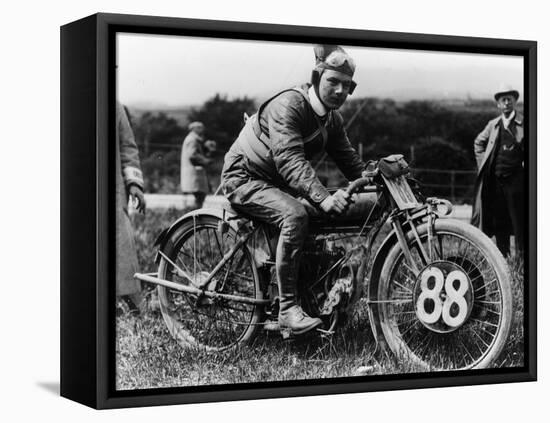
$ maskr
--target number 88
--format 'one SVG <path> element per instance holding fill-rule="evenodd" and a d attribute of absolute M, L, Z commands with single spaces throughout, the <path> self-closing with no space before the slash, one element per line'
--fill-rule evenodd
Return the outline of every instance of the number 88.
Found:
<path fill-rule="evenodd" d="M 416 308 L 419 319 L 427 324 L 435 324 L 441 317 L 446 324 L 451 327 L 456 327 L 463 323 L 466 318 L 468 310 L 468 306 L 465 295 L 468 290 L 468 280 L 465 274 L 458 270 L 451 271 L 445 279 L 442 271 L 438 268 L 432 267 L 422 273 L 421 282 L 421 293 L 417 299 Z M 426 300 L 432 300 L 434 305 L 433 309 L 430 313 L 425 308 Z M 451 314 L 451 308 L 454 303 L 458 308 L 458 312 L 454 318 Z M 428 288 L 428 280 L 433 277 L 435 281 L 433 288 Z M 440 299 L 440 294 L 443 287 L 445 288 L 446 296 L 444 300 Z M 455 289 L 454 282 L 459 281 L 459 286 Z"/>

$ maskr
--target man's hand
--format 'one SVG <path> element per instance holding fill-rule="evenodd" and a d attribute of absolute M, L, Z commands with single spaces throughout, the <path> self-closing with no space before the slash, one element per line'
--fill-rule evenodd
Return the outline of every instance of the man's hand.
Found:
<path fill-rule="evenodd" d="M 137 186 L 132 184 L 129 188 L 129 193 L 131 200 L 132 204 L 137 211 L 141 213 L 145 213 L 146 204 L 143 192 L 140 187 Z"/>
<path fill-rule="evenodd" d="M 204 149 L 212 153 L 213 151 L 214 153 L 217 149 L 217 145 L 216 141 L 212 140 L 208 140 L 204 142 Z"/>
<path fill-rule="evenodd" d="M 324 200 L 320 204 L 321 209 L 325 212 L 329 214 L 342 214 L 348 207 L 352 200 L 347 192 L 343 190 L 339 190 Z"/>
<path fill-rule="evenodd" d="M 207 157 L 212 157 L 216 151 L 217 149 L 217 145 L 216 141 L 210 140 L 206 140 L 208 141 L 205 141 L 203 146 L 204 148 L 206 158 Z"/>

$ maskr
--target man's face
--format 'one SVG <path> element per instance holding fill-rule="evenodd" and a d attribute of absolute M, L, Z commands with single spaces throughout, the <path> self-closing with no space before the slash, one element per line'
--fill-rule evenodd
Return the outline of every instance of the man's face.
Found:
<path fill-rule="evenodd" d="M 346 74 L 330 69 L 323 72 L 319 83 L 319 94 L 320 98 L 325 105 L 331 109 L 337 109 L 342 106 L 348 96 L 352 81 L 352 77 Z"/>
<path fill-rule="evenodd" d="M 516 104 L 516 100 L 514 96 L 510 94 L 506 94 L 499 97 L 497 101 L 497 106 L 500 111 L 506 116 L 508 116 L 515 108 Z"/>
<path fill-rule="evenodd" d="M 203 136 L 205 132 L 205 127 L 203 126 L 198 126 L 194 128 L 194 132 L 198 134 L 199 136 Z"/>

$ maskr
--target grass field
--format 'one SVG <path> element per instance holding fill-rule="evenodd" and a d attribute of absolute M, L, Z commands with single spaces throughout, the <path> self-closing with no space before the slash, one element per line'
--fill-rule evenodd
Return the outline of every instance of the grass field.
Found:
<path fill-rule="evenodd" d="M 331 337 L 322 337 L 316 334 L 290 341 L 283 341 L 279 334 L 260 331 L 251 345 L 225 352 L 213 354 L 196 349 L 184 349 L 172 339 L 159 312 L 149 311 L 140 316 L 129 314 L 122 306 L 116 322 L 116 389 L 134 389 L 293 380 L 332 378 L 360 375 L 403 373 L 418 371 L 411 363 L 396 362 L 393 358 L 382 353 L 375 343 L 366 314 L 366 305 L 360 302 L 353 316 Z M 503 367 L 522 366 L 524 358 L 523 309 L 523 262 L 508 261 L 512 278 L 514 301 L 514 312 L 511 332 L 506 347 L 495 365 Z M 181 211 L 172 210 L 162 211 L 147 211 L 147 216 L 133 215 L 140 267 L 141 272 L 155 272 L 153 243 L 160 230 L 181 215 Z"/>

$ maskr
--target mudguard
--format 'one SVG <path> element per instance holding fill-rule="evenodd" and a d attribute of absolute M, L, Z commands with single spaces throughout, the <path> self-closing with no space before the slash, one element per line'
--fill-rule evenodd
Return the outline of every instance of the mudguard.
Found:
<path fill-rule="evenodd" d="M 393 229 L 386 237 L 382 243 L 375 256 L 371 270 L 370 277 L 368 281 L 367 294 L 368 301 L 373 301 L 377 300 L 377 295 L 382 269 L 389 252 L 398 241 L 396 232 Z M 375 318 L 370 305 L 368 306 L 369 319 L 374 336 L 378 343 L 385 343 L 379 323 Z M 423 225 L 427 225 L 427 223 L 422 221 L 425 216 L 419 216 L 415 221 L 417 230 L 420 230 Z M 405 234 L 406 239 L 410 240 L 414 237 L 412 230 L 408 230 Z"/>
<path fill-rule="evenodd" d="M 368 301 L 377 299 L 378 286 L 383 266 L 386 259 L 391 249 L 398 241 L 395 230 L 392 230 L 385 238 L 377 252 L 373 262 L 368 282 L 367 293 Z M 378 344 L 385 343 L 381 328 L 379 326 L 379 321 L 375 318 L 371 307 L 374 306 L 369 305 L 368 310 L 369 320 L 374 337 Z"/>
<path fill-rule="evenodd" d="M 216 217 L 226 222 L 234 228 L 237 232 L 239 229 L 235 219 L 236 215 L 233 212 L 226 209 L 218 208 L 203 208 L 188 212 L 162 231 L 157 238 L 153 246 L 158 246 L 158 251 L 163 251 L 168 241 L 175 232 L 182 226 L 193 220 L 194 217 L 201 215 L 206 215 Z M 155 258 L 155 263 L 159 265 L 160 257 L 157 251 Z"/>

